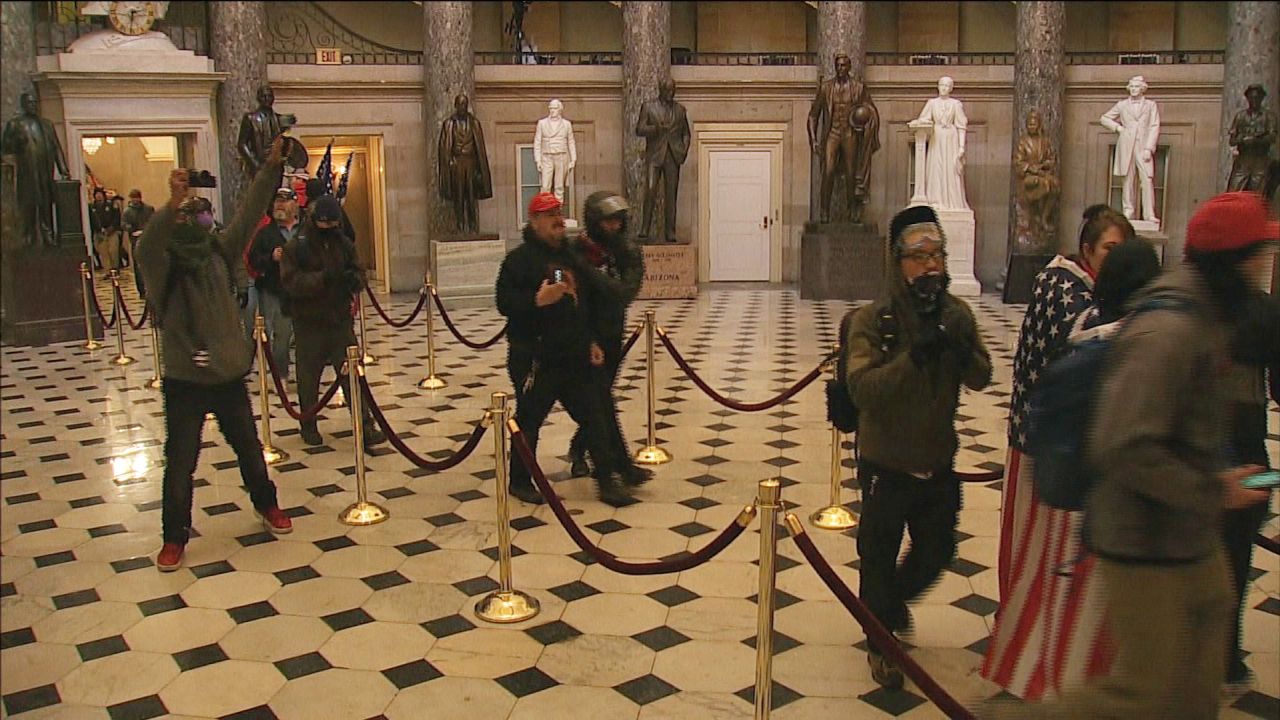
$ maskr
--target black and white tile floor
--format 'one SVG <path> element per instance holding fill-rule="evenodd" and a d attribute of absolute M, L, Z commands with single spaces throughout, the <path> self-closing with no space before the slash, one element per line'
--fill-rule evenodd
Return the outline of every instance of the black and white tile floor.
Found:
<path fill-rule="evenodd" d="M 355 494 L 352 444 L 345 410 L 329 410 L 321 424 L 328 446 L 307 450 L 281 409 L 274 410 L 276 443 L 293 457 L 272 471 L 296 530 L 280 539 L 264 533 L 241 488 L 233 455 L 210 424 L 196 482 L 195 537 L 188 547 L 185 570 L 161 575 L 152 565 L 158 545 L 163 428 L 161 396 L 143 385 L 151 376 L 149 337 L 132 332 L 126 348 L 140 362 L 120 370 L 107 362 L 114 344 L 90 354 L 75 345 L 3 349 L 0 504 L 0 691 L 3 715 L 27 718 L 273 717 L 290 718 L 734 718 L 750 716 L 754 667 L 757 535 L 750 530 L 714 562 L 677 576 L 623 577 L 588 561 L 545 509 L 514 503 L 515 584 L 541 600 L 542 614 L 521 626 L 493 626 L 474 617 L 475 600 L 497 585 L 491 441 L 458 468 L 441 474 L 421 472 L 386 446 L 368 460 L 370 493 L 393 514 L 384 525 L 350 529 L 335 518 Z M 784 477 L 784 499 L 803 517 L 828 499 L 829 439 L 820 384 L 772 412 L 745 414 L 724 410 L 699 392 L 658 349 L 658 438 L 674 457 L 640 493 L 643 503 L 617 511 L 594 501 L 589 480 L 568 478 L 562 454 L 573 427 L 559 411 L 543 434 L 541 459 L 589 535 L 609 551 L 631 558 L 659 558 L 700 546 L 751 501 L 761 478 Z M 762 400 L 801 378 L 830 346 L 846 303 L 802 301 L 789 289 L 736 288 L 707 290 L 696 300 L 638 304 L 634 311 L 653 308 L 676 344 L 718 390 L 744 400 Z M 785 538 L 780 544 L 774 702 L 777 719 L 941 715 L 912 688 L 897 693 L 878 689 L 868 674 L 860 630 Z M 437 339 L 445 390 L 424 393 L 413 386 L 425 373 L 424 323 L 395 332 L 370 315 L 371 384 L 390 420 L 419 453 L 440 457 L 457 447 L 497 390 L 507 390 L 504 346 L 470 352 L 440 329 Z M 967 486 L 957 561 L 916 611 L 916 658 L 957 696 L 971 702 L 997 691 L 975 674 L 995 610 L 999 485 Z M 1020 312 L 985 297 L 975 307 L 998 366 L 994 388 L 963 396 L 960 465 L 972 468 L 1003 464 L 1010 366 Z M 1258 552 L 1246 610 L 1245 643 L 1259 683 L 1222 717 L 1276 717 L 1280 712 L 1280 569 L 1275 556 Z M 618 389 L 631 442 L 644 439 L 644 350 L 640 343 L 629 358 Z M 851 534 L 811 533 L 855 589 L 857 559 Z M 453 313 L 472 339 L 489 338 L 502 322 L 491 309 Z M 389 306 L 400 317 L 412 306 L 406 298 Z M 1274 408 L 1270 452 L 1277 455 Z"/>

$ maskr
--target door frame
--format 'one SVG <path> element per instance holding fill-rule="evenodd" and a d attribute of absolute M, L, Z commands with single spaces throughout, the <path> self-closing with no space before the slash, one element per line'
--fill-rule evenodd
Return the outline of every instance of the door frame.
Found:
<path fill-rule="evenodd" d="M 719 151 L 764 151 L 770 154 L 770 181 L 769 282 L 778 283 L 782 282 L 783 231 L 782 224 L 784 153 L 784 145 L 787 129 L 787 123 L 694 123 L 695 140 L 698 156 L 698 207 L 697 244 L 701 250 L 698 254 L 698 282 L 709 282 L 711 245 L 710 210 L 710 154 Z"/>

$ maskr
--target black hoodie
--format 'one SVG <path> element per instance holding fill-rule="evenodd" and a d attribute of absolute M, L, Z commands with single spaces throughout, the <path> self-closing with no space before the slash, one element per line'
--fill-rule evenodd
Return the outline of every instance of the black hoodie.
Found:
<path fill-rule="evenodd" d="M 500 313 L 508 318 L 508 337 L 512 350 L 532 353 L 539 360 L 556 362 L 562 365 L 589 365 L 590 344 L 597 341 L 593 303 L 596 299 L 590 273 L 598 272 L 586 265 L 571 249 L 567 239 L 559 247 L 553 248 L 536 237 L 527 225 L 523 231 L 523 243 L 508 253 L 499 270 L 495 291 L 497 307 Z M 540 308 L 535 305 L 535 296 L 544 280 L 553 282 L 556 268 L 570 273 L 576 281 L 578 298 L 566 294 L 558 303 Z"/>

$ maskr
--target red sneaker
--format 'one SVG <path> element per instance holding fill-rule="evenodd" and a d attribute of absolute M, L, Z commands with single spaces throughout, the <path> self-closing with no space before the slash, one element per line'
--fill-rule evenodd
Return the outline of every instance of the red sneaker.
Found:
<path fill-rule="evenodd" d="M 172 572 L 181 568 L 185 545 L 171 542 L 166 542 L 157 556 L 156 561 L 157 568 L 162 572 Z"/>
<path fill-rule="evenodd" d="M 271 532 L 278 535 L 292 532 L 292 523 L 290 517 L 282 510 L 278 507 L 273 507 L 261 514 L 265 527 Z"/>

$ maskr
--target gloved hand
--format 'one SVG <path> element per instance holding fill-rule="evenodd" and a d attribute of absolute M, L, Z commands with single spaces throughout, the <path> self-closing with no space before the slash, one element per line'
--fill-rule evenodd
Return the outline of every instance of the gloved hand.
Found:
<path fill-rule="evenodd" d="M 912 362 L 922 369 L 927 363 L 937 360 L 946 348 L 948 343 L 946 333 L 938 318 L 933 316 L 923 316 L 919 335 L 915 339 L 909 352 Z"/>
<path fill-rule="evenodd" d="M 364 282 L 358 270 L 353 269 L 349 269 L 344 272 L 342 277 L 344 285 L 347 289 L 349 293 L 354 294 L 360 291 L 364 287 Z"/>

